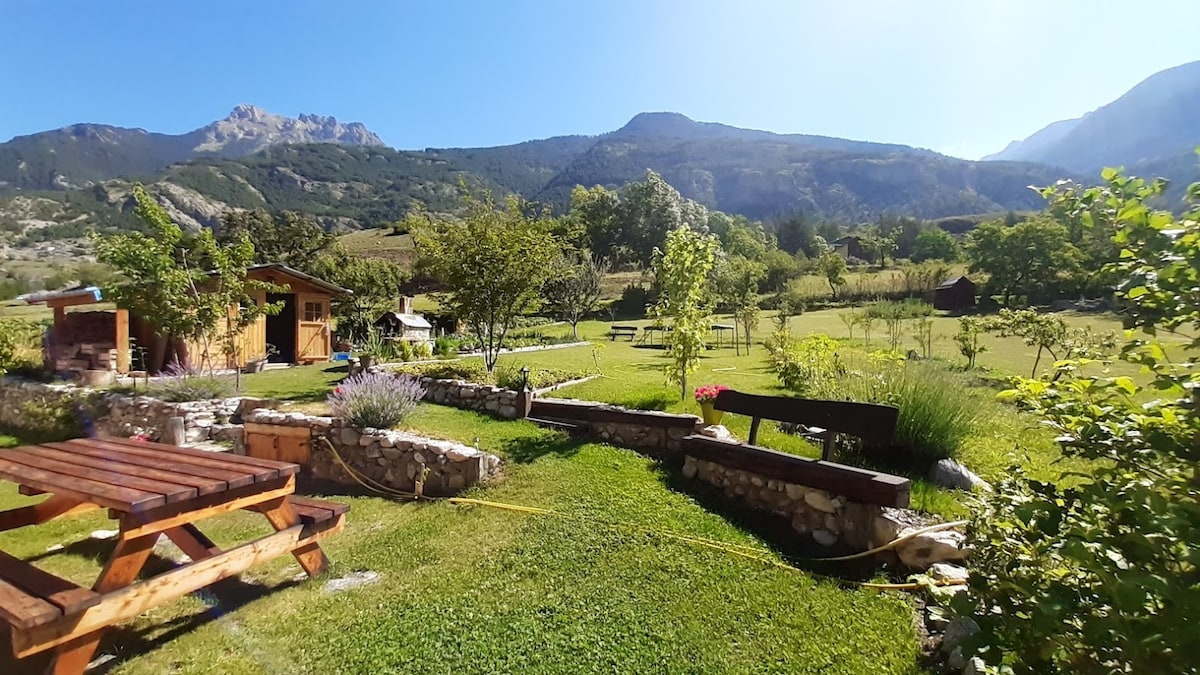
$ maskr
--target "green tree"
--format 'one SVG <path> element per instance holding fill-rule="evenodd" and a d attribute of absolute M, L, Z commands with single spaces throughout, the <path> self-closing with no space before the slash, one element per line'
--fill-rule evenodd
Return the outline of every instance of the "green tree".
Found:
<path fill-rule="evenodd" d="M 912 261 L 918 263 L 930 260 L 940 260 L 953 263 L 958 257 L 958 246 L 952 235 L 939 227 L 933 226 L 921 231 L 915 239 L 910 257 Z"/>
<path fill-rule="evenodd" d="M 959 321 L 959 330 L 953 338 L 960 352 L 967 360 L 967 369 L 973 369 L 978 355 L 988 350 L 980 339 L 985 330 L 984 322 L 978 317 L 961 317 Z"/>
<path fill-rule="evenodd" d="M 989 287 L 1003 294 L 1003 304 L 1008 305 L 1013 296 L 1024 295 L 1032 300 L 1049 298 L 1058 290 L 1062 280 L 1076 274 L 1080 260 L 1079 251 L 1069 242 L 1066 227 L 1045 216 L 1028 219 L 1012 226 L 1006 226 L 1000 220 L 981 224 L 969 235 L 966 247 L 971 271 L 986 273 L 990 276 Z"/>
<path fill-rule="evenodd" d="M 666 368 L 667 381 L 680 384 L 682 400 L 687 398 L 688 375 L 697 368 L 709 329 L 708 282 L 719 244 L 715 237 L 700 233 L 685 225 L 669 231 L 663 250 L 656 250 L 654 261 L 656 280 L 661 290 L 660 300 L 654 309 L 654 317 L 659 320 L 669 320 L 672 329 L 668 342 L 670 364 Z"/>
<path fill-rule="evenodd" d="M 819 256 L 821 252 L 816 243 L 816 229 L 803 212 L 797 212 L 775 222 L 774 229 L 780 249 L 794 255 L 801 253 L 806 257 L 813 258 Z"/>
<path fill-rule="evenodd" d="M 262 314 L 270 314 L 280 310 L 277 304 L 258 304 L 252 297 L 255 292 L 275 292 L 282 289 L 274 285 L 247 279 L 245 273 L 254 260 L 255 248 L 246 236 L 222 245 L 217 242 L 211 230 L 203 229 L 195 235 L 187 235 L 170 218 L 166 211 L 139 185 L 134 188 L 137 215 L 149 233 L 134 232 L 92 236 L 98 260 L 113 267 L 121 275 L 102 290 L 106 298 L 154 324 L 161 341 L 155 348 L 155 366 L 161 367 L 167 346 L 181 339 L 205 344 L 205 356 L 212 357 L 208 346 L 219 337 L 226 353 L 232 355 L 236 347 L 236 337 Z"/>
<path fill-rule="evenodd" d="M 337 319 L 337 330 L 342 338 L 355 343 L 367 340 L 373 322 L 384 311 L 394 308 L 402 285 L 410 279 L 409 273 L 397 264 L 384 259 L 352 255 L 336 245 L 333 251 L 320 256 L 307 267 L 313 275 L 351 291 L 350 295 L 338 296 L 333 299 L 332 313 Z"/>
<path fill-rule="evenodd" d="M 606 260 L 597 260 L 590 251 L 563 252 L 553 265 L 555 273 L 546 282 L 544 293 L 548 305 L 553 312 L 571 324 L 573 338 L 578 340 L 578 323 L 589 313 L 595 309 L 601 294 L 601 286 L 604 276 L 608 273 L 609 265 Z"/>
<path fill-rule="evenodd" d="M 314 219 L 291 212 L 285 212 L 277 216 L 262 210 L 231 211 L 222 216 L 221 227 L 217 235 L 217 241 L 223 245 L 234 245 L 244 239 L 248 240 L 255 246 L 255 263 L 280 263 L 311 274 L 314 263 L 319 255 L 329 251 L 337 243 L 337 237 L 323 229 Z"/>
<path fill-rule="evenodd" d="M 1083 208 L 1087 199 L 1112 209 L 1120 255 L 1107 269 L 1123 282 L 1119 293 L 1130 308 L 1129 320 L 1143 335 L 1130 334 L 1117 357 L 1148 372 L 1153 381 L 1143 384 L 1128 376 L 1081 371 L 1089 359 L 1065 359 L 1048 378 L 1022 381 L 1005 395 L 1044 419 L 1060 443 L 1063 454 L 1088 468 L 1059 483 L 1029 479 L 1015 470 L 975 512 L 968 533 L 972 551 L 969 590 L 951 601 L 955 612 L 974 618 L 981 630 L 963 648 L 985 660 L 990 671 L 1024 674 L 1195 673 L 1200 636 L 1193 623 L 1200 610 L 1200 575 L 1195 543 L 1200 540 L 1200 444 L 1200 371 L 1195 338 L 1183 349 L 1168 350 L 1155 337 L 1157 329 L 1200 331 L 1200 214 L 1193 210 L 1179 218 L 1150 206 L 1163 194 L 1165 183 L 1140 181 L 1106 169 L 1104 185 L 1071 194 L 1052 187 L 1045 192 L 1055 208 Z M 1200 197 L 1200 184 L 1189 191 Z"/>
<path fill-rule="evenodd" d="M 743 341 L 748 353 L 751 345 L 751 334 L 759 319 L 759 287 L 766 274 L 765 264 L 739 255 L 729 257 L 720 263 L 717 278 L 717 286 L 722 302 L 727 306 L 742 329 Z"/>
<path fill-rule="evenodd" d="M 782 249 L 771 249 L 763 256 L 762 261 L 765 267 L 765 274 L 760 286 L 760 291 L 767 293 L 776 293 L 786 290 L 789 283 L 801 275 L 801 269 L 797 259 Z"/>
<path fill-rule="evenodd" d="M 847 268 L 845 260 L 838 254 L 831 251 L 822 254 L 818 261 L 818 268 L 820 272 L 825 278 L 830 287 L 834 300 L 838 298 L 839 290 L 846 282 L 845 275 Z"/>
<path fill-rule="evenodd" d="M 667 233 L 681 226 L 706 223 L 708 219 L 708 210 L 698 203 L 685 199 L 656 172 L 648 170 L 644 180 L 627 184 L 622 190 L 618 216 L 622 234 L 619 242 L 629 245 L 642 263 L 650 263 L 658 247 L 663 245 Z"/>
<path fill-rule="evenodd" d="M 462 220 L 438 219 L 420 225 L 414 232 L 421 267 L 439 282 L 443 289 L 438 295 L 443 305 L 449 308 L 474 331 L 481 341 L 486 370 L 493 372 L 504 340 L 516 316 L 539 305 L 543 284 L 554 271 L 551 265 L 560 248 L 550 232 L 552 224 L 548 216 L 523 212 L 519 199 L 510 196 L 500 208 L 489 195 L 481 201 L 467 196 Z"/>

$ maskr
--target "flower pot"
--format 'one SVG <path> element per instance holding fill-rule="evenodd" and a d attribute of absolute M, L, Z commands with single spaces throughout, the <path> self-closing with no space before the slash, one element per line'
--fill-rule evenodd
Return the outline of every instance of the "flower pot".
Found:
<path fill-rule="evenodd" d="M 714 406 L 716 401 L 704 401 L 700 403 L 702 418 L 706 426 L 711 426 L 720 424 L 725 411 L 716 410 Z"/>

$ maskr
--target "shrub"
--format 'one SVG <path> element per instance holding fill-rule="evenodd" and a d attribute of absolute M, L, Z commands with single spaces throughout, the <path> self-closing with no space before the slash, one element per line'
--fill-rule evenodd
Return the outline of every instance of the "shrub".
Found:
<path fill-rule="evenodd" d="M 431 346 L 429 342 L 423 342 L 413 343 L 413 355 L 415 359 L 426 359 L 431 358 L 433 354 Z"/>
<path fill-rule="evenodd" d="M 829 381 L 844 371 L 839 355 L 839 343 L 825 334 L 812 334 L 800 340 L 794 340 L 784 331 L 778 331 L 765 342 L 768 353 L 768 359 L 784 387 L 805 394 L 811 394 L 819 388 L 822 382 Z"/>
<path fill-rule="evenodd" d="M 433 353 L 440 358 L 451 358 L 456 355 L 459 347 L 459 341 L 450 336 L 438 336 L 434 342 Z"/>
<path fill-rule="evenodd" d="M 328 402 L 334 415 L 359 428 L 393 428 L 401 422 L 413 411 L 425 392 L 417 377 L 384 373 L 363 373 L 348 378 L 335 388 L 328 398 Z"/>
<path fill-rule="evenodd" d="M 40 372 L 42 368 L 40 361 L 40 340 L 43 330 L 42 326 L 36 322 L 20 319 L 6 318 L 0 320 L 0 375 L 6 374 L 23 375 Z"/>
<path fill-rule="evenodd" d="M 779 333 L 768 340 L 769 360 L 784 387 L 813 398 L 893 405 L 900 409 L 893 442 L 886 452 L 872 451 L 867 456 L 872 461 L 885 466 L 923 471 L 938 460 L 954 456 L 974 427 L 978 405 L 952 373 L 935 364 L 923 362 L 908 362 L 890 352 L 865 353 L 844 347 L 825 335 L 816 334 L 800 340 L 791 340 Z"/>
<path fill-rule="evenodd" d="M 409 364 L 401 366 L 395 369 L 396 373 L 405 374 L 436 379 L 455 379 L 482 383 L 491 381 L 482 361 L 475 359 L 465 359 L 454 361 L 437 363 Z"/>
<path fill-rule="evenodd" d="M 585 373 L 565 369 L 543 368 L 531 368 L 528 376 L 531 389 L 538 389 L 585 377 Z M 523 381 L 523 377 L 520 371 L 521 365 L 505 364 L 497 368 L 494 379 L 496 385 L 503 388 L 513 390 L 520 390 Z"/>
<path fill-rule="evenodd" d="M 412 343 L 404 340 L 394 342 L 393 353 L 395 358 L 405 362 L 413 361 L 415 356 L 414 351 L 414 347 Z"/>
<path fill-rule="evenodd" d="M 15 447 L 19 445 L 18 439 L 10 435 L 0 434 L 0 449 Z"/>
<path fill-rule="evenodd" d="M 235 382 L 227 377 L 212 375 L 201 375 L 178 364 L 171 364 L 163 377 L 153 380 L 148 388 L 150 395 L 163 400 L 173 402 L 186 402 L 228 398 L 235 394 Z"/>

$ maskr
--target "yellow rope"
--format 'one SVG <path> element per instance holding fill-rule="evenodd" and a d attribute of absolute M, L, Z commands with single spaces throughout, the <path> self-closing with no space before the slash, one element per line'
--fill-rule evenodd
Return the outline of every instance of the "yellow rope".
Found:
<path fill-rule="evenodd" d="M 850 581 L 801 569 L 772 557 L 771 552 L 759 548 L 695 537 L 657 528 L 592 518 L 587 518 L 590 522 L 619 529 L 639 530 L 690 544 L 717 550 L 781 569 L 863 587 L 881 590 L 920 590 L 927 585 L 915 583 L 879 583 Z M 326 437 L 319 437 L 326 445 L 337 463 L 349 476 L 366 489 L 389 496 L 413 500 L 438 501 L 439 498 L 427 497 L 414 492 L 403 491 L 383 485 L 358 472 L 349 465 Z M 452 497 L 440 499 L 450 504 L 479 506 L 527 514 L 565 517 L 573 517 L 551 509 L 469 498 Z M 864 557 L 893 548 L 897 545 L 920 534 L 965 524 L 967 520 L 948 523 L 942 523 L 911 532 L 885 545 L 862 553 L 828 558 L 807 558 L 803 559 L 817 562 L 850 560 Z M 950 580 L 933 581 L 936 586 L 954 585 Z"/>

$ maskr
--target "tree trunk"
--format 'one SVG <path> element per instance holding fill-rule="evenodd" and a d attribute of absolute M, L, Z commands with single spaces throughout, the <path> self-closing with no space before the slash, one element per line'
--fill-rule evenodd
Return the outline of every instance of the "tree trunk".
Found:
<path fill-rule="evenodd" d="M 572 337 L 574 341 L 579 341 L 578 330 L 578 319 L 572 321 Z"/>

